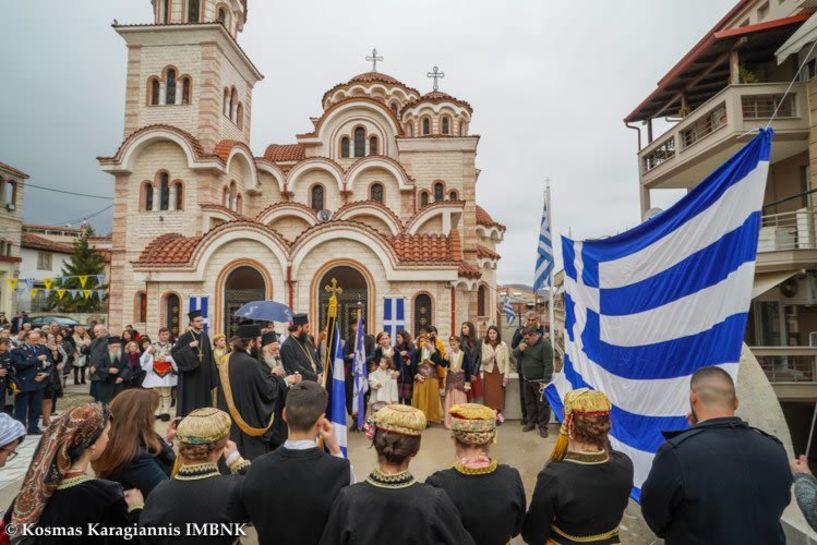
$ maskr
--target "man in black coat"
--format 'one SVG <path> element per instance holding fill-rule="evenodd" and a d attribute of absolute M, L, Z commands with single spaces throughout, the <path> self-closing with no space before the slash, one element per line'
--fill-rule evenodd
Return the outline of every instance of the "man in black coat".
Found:
<path fill-rule="evenodd" d="M 657 451 L 650 474 L 641 489 L 641 504 L 643 516 L 650 527 L 667 545 L 761 543 L 765 545 L 784 545 L 786 541 L 780 521 L 783 511 L 790 502 L 791 473 L 786 452 L 778 439 L 752 427 L 734 415 L 738 405 L 733 379 L 720 367 L 704 367 L 692 376 L 690 398 L 692 427 L 684 431 L 664 433 L 668 441 Z"/>
<path fill-rule="evenodd" d="M 94 338 L 85 351 L 87 356 L 89 368 L 90 390 L 90 394 L 95 401 L 99 401 L 98 387 L 101 377 L 96 372 L 97 367 L 106 355 L 108 348 L 108 330 L 102 324 L 98 324 L 93 327 L 93 332 Z"/>
<path fill-rule="evenodd" d="M 178 367 L 179 372 L 177 394 L 177 416 L 183 417 L 198 408 L 211 407 L 213 403 L 213 394 L 217 386 L 216 367 L 212 350 L 212 345 L 208 335 L 204 330 L 204 319 L 200 311 L 192 311 L 188 314 L 190 329 L 181 335 L 172 349 L 171 354 Z"/>
<path fill-rule="evenodd" d="M 27 429 L 28 434 L 38 435 L 42 433 L 38 426 L 42 410 L 43 397 L 51 375 L 54 370 L 53 360 L 49 351 L 41 342 L 41 335 L 39 331 L 30 331 L 23 345 L 13 350 L 11 355 L 13 363 L 16 384 L 19 390 L 15 399 L 14 418 L 21 422 Z"/>
<path fill-rule="evenodd" d="M 320 355 L 314 345 L 309 339 L 309 325 L 308 314 L 294 314 L 289 330 L 290 334 L 285 340 L 281 347 L 281 357 L 284 368 L 288 375 L 298 373 L 306 380 L 316 382 L 323 371 Z"/>
<path fill-rule="evenodd" d="M 110 403 L 117 393 L 124 388 L 125 377 L 123 377 L 123 369 L 127 364 L 122 352 L 122 341 L 120 337 L 114 336 L 110 336 L 107 340 L 107 349 L 103 356 L 96 362 L 97 390 L 97 401 L 105 403 Z"/>
<path fill-rule="evenodd" d="M 302 378 L 298 375 L 291 375 L 285 378 L 280 375 L 281 371 L 271 372 L 266 365 L 249 354 L 257 347 L 257 339 L 260 334 L 260 326 L 252 324 L 245 324 L 238 327 L 238 340 L 233 342 L 234 351 L 230 353 L 228 360 L 220 363 L 218 368 L 219 378 L 218 401 L 219 408 L 229 413 L 232 419 L 230 439 L 236 443 L 238 449 L 247 459 L 252 460 L 278 446 L 284 441 L 280 439 L 281 434 L 276 434 L 276 414 L 280 415 L 285 402 L 289 385 L 298 383 Z"/>
<path fill-rule="evenodd" d="M 520 325 L 514 333 L 510 346 L 511 350 L 515 350 L 522 341 L 524 336 L 524 331 L 529 327 L 534 327 L 538 329 L 541 335 L 544 335 L 544 328 L 539 324 L 539 320 L 535 311 L 528 311 L 526 314 L 526 321 L 525 325 Z M 528 424 L 526 403 L 525 399 L 524 378 L 523 371 L 517 361 L 517 370 L 519 382 L 519 398 L 522 418 L 520 423 L 524 426 Z"/>

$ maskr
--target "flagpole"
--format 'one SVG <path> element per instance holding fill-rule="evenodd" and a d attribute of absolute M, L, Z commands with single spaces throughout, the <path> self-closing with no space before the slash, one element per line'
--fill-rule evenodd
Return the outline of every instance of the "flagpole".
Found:
<path fill-rule="evenodd" d="M 555 345 L 555 320 L 554 297 L 554 271 L 555 267 L 551 267 L 549 275 L 549 322 L 551 343 Z M 548 212 L 550 216 L 551 245 L 555 248 L 553 233 L 553 214 L 551 204 L 550 178 L 547 178 L 546 183 L 546 200 Z"/>

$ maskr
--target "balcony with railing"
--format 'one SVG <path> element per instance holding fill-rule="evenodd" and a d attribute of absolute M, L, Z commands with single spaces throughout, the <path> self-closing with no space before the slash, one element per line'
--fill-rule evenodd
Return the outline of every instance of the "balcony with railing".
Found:
<path fill-rule="evenodd" d="M 801 346 L 756 346 L 749 347 L 781 400 L 793 400 L 807 399 L 813 401 L 817 391 L 817 347 Z"/>
<path fill-rule="evenodd" d="M 811 268 L 817 266 L 817 210 L 809 205 L 796 210 L 780 213 L 763 215 L 761 219 L 761 226 L 758 243 L 758 254 L 756 266 L 758 272 L 767 272 L 789 270 L 801 268 Z"/>
<path fill-rule="evenodd" d="M 687 188 L 691 187 L 743 145 L 752 136 L 750 132 L 766 125 L 773 114 L 777 112 L 772 125 L 780 140 L 806 149 L 807 141 L 803 138 L 809 132 L 809 113 L 805 85 L 796 82 L 787 96 L 785 93 L 788 83 L 760 83 L 755 84 L 737 84 L 727 86 L 639 152 L 639 166 L 641 184 L 653 187 L 668 187 Z M 792 149 L 786 149 L 786 156 L 791 154 Z"/>

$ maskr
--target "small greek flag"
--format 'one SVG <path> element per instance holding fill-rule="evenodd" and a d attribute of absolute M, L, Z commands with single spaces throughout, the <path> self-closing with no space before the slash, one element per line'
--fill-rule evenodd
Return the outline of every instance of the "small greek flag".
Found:
<path fill-rule="evenodd" d="M 515 321 L 516 315 L 510 300 L 509 296 L 505 298 L 503 307 L 503 311 L 505 316 L 507 325 L 512 325 Z"/>
<path fill-rule="evenodd" d="M 405 329 L 405 298 L 398 298 L 384 297 L 383 325 L 384 329 L 390 336 L 393 345 L 396 343 L 396 335 L 398 331 Z"/>
<path fill-rule="evenodd" d="M 365 415 L 366 411 L 365 402 L 365 394 L 368 390 L 368 385 L 366 359 L 365 340 L 366 334 L 364 328 L 364 323 L 361 316 L 358 321 L 355 345 L 353 369 L 353 401 L 352 405 L 353 409 L 357 414 L 357 425 L 358 429 L 362 429 L 365 422 Z"/>
<path fill-rule="evenodd" d="M 549 206 L 550 202 L 550 188 L 548 187 L 546 191 L 537 249 L 537 257 L 534 281 L 533 286 L 533 291 L 536 292 L 546 286 L 550 286 L 550 276 L 554 267 L 554 257 L 552 244 Z"/>
<path fill-rule="evenodd" d="M 345 378 L 345 372 L 341 339 L 337 321 L 335 321 L 333 340 L 331 370 L 326 370 L 327 373 L 331 372 L 330 378 L 331 382 L 328 386 L 331 390 L 327 417 L 332 424 L 335 432 L 335 436 L 342 451 L 344 457 L 348 457 L 347 448 L 346 407 Z"/>

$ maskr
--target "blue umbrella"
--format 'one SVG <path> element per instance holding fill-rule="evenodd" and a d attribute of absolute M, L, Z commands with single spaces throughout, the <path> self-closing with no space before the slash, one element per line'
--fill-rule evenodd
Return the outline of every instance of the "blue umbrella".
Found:
<path fill-rule="evenodd" d="M 250 302 L 244 305 L 234 313 L 235 316 L 257 321 L 270 322 L 290 322 L 292 318 L 292 310 L 286 305 L 273 301 L 262 301 Z"/>

